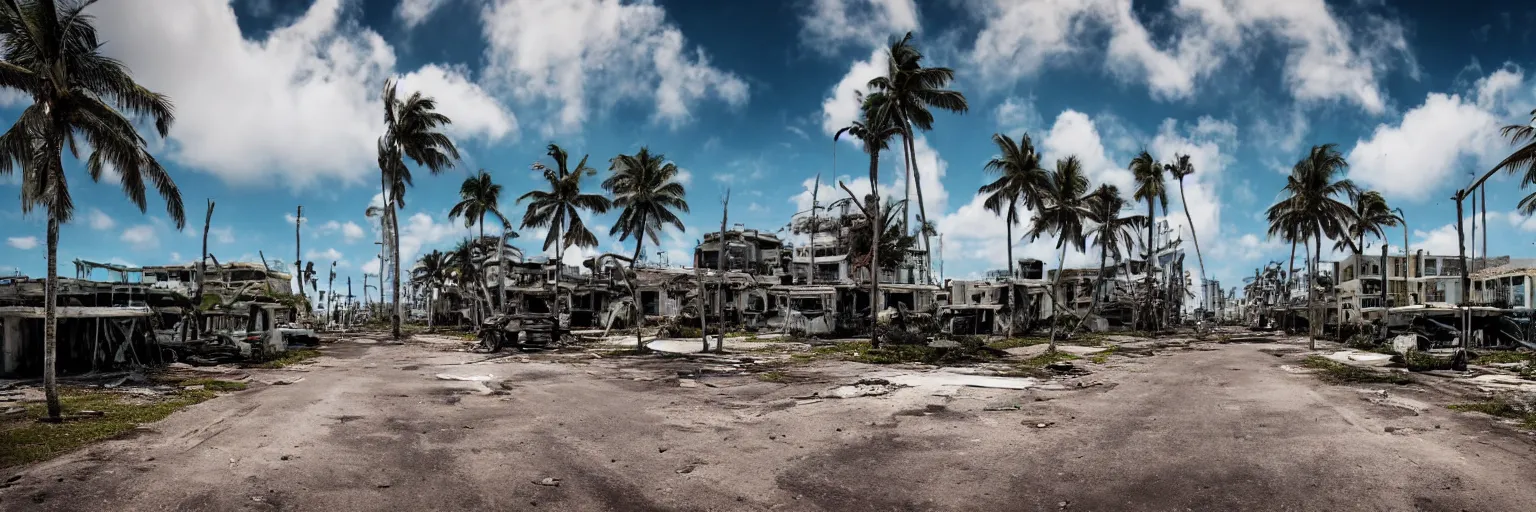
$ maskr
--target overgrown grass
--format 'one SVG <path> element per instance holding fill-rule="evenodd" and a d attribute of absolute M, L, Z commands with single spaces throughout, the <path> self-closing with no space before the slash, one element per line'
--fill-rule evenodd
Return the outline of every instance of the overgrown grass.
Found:
<path fill-rule="evenodd" d="M 297 364 L 318 357 L 322 355 L 320 351 L 311 349 L 302 349 L 300 350 L 289 350 L 279 357 L 261 364 L 261 368 L 275 369 Z"/>
<path fill-rule="evenodd" d="M 10 467 L 48 459 L 93 442 L 120 436 L 133 430 L 136 426 L 161 420 L 178 409 L 210 399 L 218 395 L 210 390 L 185 390 L 166 396 L 153 398 L 102 391 L 64 388 L 61 392 L 60 400 L 67 420 L 61 423 L 45 423 L 37 420 L 46 416 L 46 406 L 41 403 L 27 405 L 25 414 L 0 420 L 0 467 Z M 78 416 L 81 411 L 99 411 L 101 416 Z"/>
<path fill-rule="evenodd" d="M 1478 412 L 1497 417 L 1518 420 L 1521 428 L 1532 430 L 1536 430 L 1536 412 L 1531 412 L 1524 408 L 1500 399 L 1490 401 L 1447 405 L 1448 409 L 1464 412 Z"/>
<path fill-rule="evenodd" d="M 247 384 L 242 382 L 230 381 L 206 378 L 196 379 L 183 380 L 178 384 L 183 387 L 200 386 L 207 390 L 228 392 L 235 391 L 242 391 L 247 389 Z"/>
<path fill-rule="evenodd" d="M 1118 352 L 1122 348 L 1118 345 L 1111 345 L 1103 351 L 1099 353 L 1091 355 L 1088 359 L 1095 364 L 1104 364 L 1110 356 Z"/>
<path fill-rule="evenodd" d="M 764 382 L 781 383 L 786 380 L 786 374 L 779 371 L 768 371 L 757 375 L 758 379 Z"/>
<path fill-rule="evenodd" d="M 1303 366 L 1319 370 L 1317 374 L 1323 381 L 1337 384 L 1342 383 L 1363 383 L 1410 384 L 1414 382 L 1412 378 L 1395 373 L 1385 373 L 1340 363 L 1321 356 L 1310 356 L 1301 362 Z"/>
<path fill-rule="evenodd" d="M 1066 352 L 1059 351 L 1044 353 L 1025 359 L 1020 365 L 1041 368 L 1054 363 L 1070 361 L 1081 359 L 1077 356 Z"/>
<path fill-rule="evenodd" d="M 1014 338 L 1009 338 L 987 344 L 989 347 L 1000 350 L 1004 350 L 1012 348 L 1024 347 L 1045 344 L 1049 342 L 1049 338 L 1037 337 L 1018 337 Z"/>
<path fill-rule="evenodd" d="M 1528 363 L 1536 360 L 1536 352 L 1494 351 L 1487 351 L 1479 354 L 1472 362 L 1474 364 L 1480 364 L 1485 365 L 1489 364 L 1510 363 Z"/>

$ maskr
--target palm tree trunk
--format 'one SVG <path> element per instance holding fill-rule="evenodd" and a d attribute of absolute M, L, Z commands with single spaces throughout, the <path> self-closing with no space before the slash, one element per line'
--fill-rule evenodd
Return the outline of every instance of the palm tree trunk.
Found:
<path fill-rule="evenodd" d="M 59 224 L 50 208 L 47 226 L 47 273 L 45 285 L 44 361 L 43 376 L 48 420 L 54 422 L 62 421 L 62 410 L 57 385 L 57 295 L 58 289 L 57 256 Z"/>
<path fill-rule="evenodd" d="M 1202 316 L 1197 322 L 1197 326 L 1203 325 L 1204 315 L 1209 309 L 1210 300 L 1207 296 L 1208 288 L 1208 284 L 1206 272 L 1203 262 L 1203 256 L 1199 246 L 1197 234 L 1188 205 L 1185 194 L 1184 182 L 1181 177 L 1179 180 L 1180 196 L 1186 218 L 1191 230 L 1191 237 L 1197 253 L 1197 260 L 1200 266 L 1201 278 Z"/>
<path fill-rule="evenodd" d="M 402 308 L 400 300 L 400 290 L 401 286 L 400 271 L 401 265 L 400 258 L 398 218 L 397 212 L 391 212 L 390 216 L 392 245 L 391 246 L 391 258 L 392 274 L 391 278 L 392 296 L 392 308 L 393 312 L 391 321 L 393 336 L 398 340 L 402 338 L 401 332 Z"/>
<path fill-rule="evenodd" d="M 1014 310 L 1016 288 L 1013 281 L 1015 274 L 1014 268 L 1015 264 L 1012 251 L 1013 239 L 1011 233 L 1014 205 L 1010 202 L 1008 214 L 1005 219 L 1006 239 L 1006 250 L 1008 261 L 1008 275 L 1005 281 L 1007 292 L 1006 296 L 1008 316 L 1007 337 L 1011 339 L 1014 335 L 1014 324 L 1019 315 Z"/>
<path fill-rule="evenodd" d="M 1282 329 L 1288 331 L 1291 324 L 1292 315 L 1290 311 L 1290 292 L 1295 280 L 1295 271 L 1294 258 L 1296 250 L 1297 241 L 1293 239 L 1291 242 L 1291 248 L 1290 257 L 1288 260 L 1288 272 L 1284 290 L 1281 297 L 1286 309 L 1286 314 L 1282 322 Z"/>
<path fill-rule="evenodd" d="M 878 163 L 879 157 L 878 150 L 870 149 L 870 206 L 865 210 L 869 217 L 872 232 L 871 255 L 869 266 L 871 272 L 870 287 L 870 302 L 871 308 L 870 325 L 871 347 L 877 347 L 881 346 L 877 331 L 880 308 L 879 284 L 880 274 L 879 250 L 881 243 L 882 226 L 884 214 L 878 193 Z"/>
<path fill-rule="evenodd" d="M 1063 241 L 1058 262 L 1057 274 L 1053 280 L 1051 289 L 1052 305 L 1051 333 L 1049 339 L 1048 352 L 1054 353 L 1056 350 L 1056 344 L 1057 326 L 1060 323 L 1056 313 L 1064 309 L 1059 307 L 1059 283 L 1064 273 L 1064 261 L 1067 244 Z"/>
<path fill-rule="evenodd" d="M 630 268 L 634 269 L 642 253 L 642 248 L 645 235 L 645 227 L 646 215 L 643 209 L 640 213 L 639 225 L 641 226 L 639 234 L 638 232 L 635 252 L 630 264 Z M 723 253 L 724 242 L 722 238 L 722 255 Z"/>
<path fill-rule="evenodd" d="M 909 215 L 910 197 L 912 189 L 913 175 L 912 173 L 914 164 L 911 152 L 909 151 L 911 140 L 908 128 L 903 119 L 902 134 L 902 145 L 904 169 L 904 184 L 902 210 L 902 230 L 903 234 L 909 233 L 909 227 L 908 223 Z"/>
<path fill-rule="evenodd" d="M 920 228 L 923 240 L 923 246 L 930 268 L 925 270 L 931 270 L 932 252 L 930 237 L 923 223 L 927 221 L 926 211 L 919 170 L 915 155 L 915 145 L 910 136 L 910 127 L 907 127 L 908 137 L 905 137 L 907 148 L 907 152 L 911 155 L 910 168 L 912 179 L 916 184 L 916 192 L 918 196 Z M 931 276 L 931 272 L 925 271 L 925 276 Z"/>
<path fill-rule="evenodd" d="M 1155 213 L 1155 205 L 1150 197 L 1148 199 L 1149 213 L 1146 270 L 1147 278 L 1147 296 L 1144 308 L 1148 314 L 1152 316 L 1147 323 L 1150 331 L 1156 332 L 1158 320 L 1155 316 L 1153 305 L 1155 298 L 1155 287 L 1154 270 L 1156 249 L 1154 227 L 1156 222 Z"/>
<path fill-rule="evenodd" d="M 497 249 L 497 294 L 494 312 L 499 313 L 506 310 L 505 277 L 506 272 L 504 259 L 505 255 L 504 253 L 508 232 L 511 226 L 503 220 L 503 232 L 500 237 Z"/>
<path fill-rule="evenodd" d="M 560 295 L 560 278 L 563 271 L 563 258 L 564 246 L 562 238 L 562 231 L 565 229 L 564 222 L 560 222 L 552 224 L 552 229 L 556 229 L 556 255 L 553 300 L 550 306 L 552 317 L 551 344 L 557 342 L 560 322 L 559 293 Z"/>
<path fill-rule="evenodd" d="M 1107 246 L 1101 245 L 1101 259 L 1098 277 L 1095 281 L 1094 285 L 1093 298 L 1088 313 L 1082 316 L 1077 324 L 1068 334 L 1069 338 L 1081 329 L 1087 318 L 1095 312 L 1100 302 L 1100 297 L 1103 293 L 1102 287 L 1105 282 L 1103 278 L 1106 269 L 1107 253 Z"/>
<path fill-rule="evenodd" d="M 1321 230 L 1319 228 L 1314 235 L 1314 256 L 1306 285 L 1308 289 L 1308 328 L 1309 350 L 1316 350 L 1316 334 L 1321 324 L 1315 302 L 1316 298 L 1315 281 L 1319 272 L 1321 246 L 1323 242 Z"/>

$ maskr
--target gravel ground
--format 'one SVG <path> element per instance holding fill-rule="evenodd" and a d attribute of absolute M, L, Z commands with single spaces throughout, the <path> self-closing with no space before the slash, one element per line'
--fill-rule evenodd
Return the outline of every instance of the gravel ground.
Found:
<path fill-rule="evenodd" d="M 510 354 L 499 359 L 454 350 L 450 340 L 402 345 L 336 343 L 314 364 L 295 369 L 252 372 L 258 382 L 304 377 L 289 385 L 263 385 L 191 407 L 129 438 L 102 443 L 35 466 L 11 470 L 21 477 L 0 491 L 2 510 L 839 510 L 1536 510 L 1536 491 L 1528 482 L 1536 467 L 1531 437 L 1479 414 L 1449 412 L 1447 386 L 1336 386 L 1280 367 L 1301 357 L 1260 352 L 1276 344 L 1198 345 L 1112 356 L 1105 364 L 1078 362 L 1094 373 L 1057 382 L 1058 390 L 920 386 L 854 399 L 803 398 L 866 377 L 887 377 L 924 371 L 840 362 L 802 364 L 765 378 L 710 362 L 680 358 Z M 679 382 L 679 371 L 698 376 Z M 479 380 L 441 380 L 438 375 Z"/>

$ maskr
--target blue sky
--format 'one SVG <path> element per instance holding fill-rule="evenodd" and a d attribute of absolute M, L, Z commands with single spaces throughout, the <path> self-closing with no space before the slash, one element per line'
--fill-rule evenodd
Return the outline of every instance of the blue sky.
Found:
<path fill-rule="evenodd" d="M 832 144 L 828 135 L 854 117 L 853 93 L 882 66 L 879 51 L 889 37 L 913 30 L 931 65 L 952 66 L 972 108 L 966 115 L 942 114 L 916 144 L 929 214 L 945 233 L 943 257 L 947 277 L 969 277 L 1006 264 L 1004 226 L 975 200 L 994 133 L 1030 134 L 1048 159 L 1078 155 L 1094 181 L 1129 188 L 1128 160 L 1144 147 L 1160 160 L 1190 153 L 1198 172 L 1184 185 L 1209 272 L 1229 287 L 1267 260 L 1283 258 L 1289 247 L 1265 238 L 1261 214 L 1283 183 L 1283 172 L 1313 144 L 1336 143 L 1351 161 L 1350 177 L 1408 211 L 1412 248 L 1455 253 L 1453 190 L 1509 152 L 1496 128 L 1526 121 L 1536 101 L 1532 40 L 1536 11 L 1519 2 L 1417 3 L 1290 1 L 1020 1 L 804 0 L 777 2 L 562 0 L 117 0 L 92 6 L 109 53 L 127 63 L 143 85 L 172 96 L 179 116 L 168 140 L 154 140 L 156 154 L 169 166 L 187 204 L 188 229 L 176 232 L 154 198 L 147 214 L 139 214 L 112 183 L 92 183 L 75 164 L 76 217 L 62 232 L 61 261 L 78 258 L 146 265 L 195 260 L 205 199 L 217 201 L 209 250 L 222 260 L 294 259 L 292 214 L 304 205 L 304 259 L 338 263 L 340 280 L 376 269 L 376 229 L 362 213 L 379 192 L 373 143 L 381 128 L 377 91 L 388 76 L 438 99 L 466 156 L 461 167 L 438 176 L 419 173 L 401 218 L 405 257 L 452 245 L 470 231 L 445 215 L 464 176 L 483 167 L 505 186 L 504 209 L 521 214 L 515 198 L 538 184 L 529 168 L 553 141 L 605 172 L 610 157 L 646 146 L 687 170 L 688 231 L 670 232 L 646 255 L 684 261 L 701 232 L 719 228 L 721 195 L 732 190 L 730 222 L 775 231 L 810 203 L 811 179 L 822 172 L 824 199 L 842 196 L 833 179 L 867 191 L 867 158 L 851 143 Z M 1522 195 L 1518 179 L 1500 178 L 1489 187 L 1490 252 L 1530 257 L 1536 222 L 1511 213 Z M 44 274 L 43 219 L 0 207 L 0 266 L 32 275 Z M 606 235 L 613 214 L 593 218 L 602 245 L 569 256 L 634 249 Z M 1055 262 L 1054 240 L 1017 241 L 1014 254 Z M 882 188 L 902 192 L 899 157 L 882 158 Z M 26 99 L 0 94 L 0 119 L 13 119 Z M 533 254 L 543 233 L 523 229 L 520 244 Z M 1182 230 L 1185 203 L 1174 193 L 1170 210 Z M 15 182 L 0 178 L 0 188 L 17 197 Z M 1094 258 L 1072 254 L 1068 264 L 1087 264 Z"/>

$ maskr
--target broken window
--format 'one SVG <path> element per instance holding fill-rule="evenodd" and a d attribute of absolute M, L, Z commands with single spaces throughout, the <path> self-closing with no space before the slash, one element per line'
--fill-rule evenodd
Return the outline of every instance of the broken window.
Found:
<path fill-rule="evenodd" d="M 791 309 L 798 311 L 820 311 L 824 309 L 823 299 L 819 297 L 796 297 L 791 300 Z"/>

